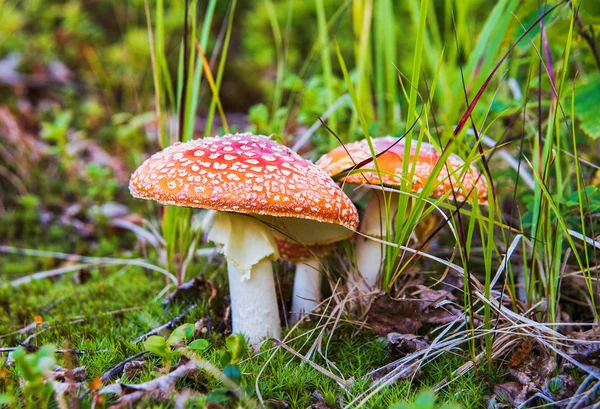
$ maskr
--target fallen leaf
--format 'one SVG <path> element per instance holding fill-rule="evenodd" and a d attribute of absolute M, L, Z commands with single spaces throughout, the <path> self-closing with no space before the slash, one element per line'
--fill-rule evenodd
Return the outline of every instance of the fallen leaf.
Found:
<path fill-rule="evenodd" d="M 310 409 L 333 409 L 330 405 L 326 403 L 325 399 L 322 394 L 318 391 L 314 391 L 311 395 L 310 400 L 311 404 Z"/>
<path fill-rule="evenodd" d="M 511 381 L 505 383 L 496 385 L 494 388 L 494 393 L 504 402 L 508 403 L 514 407 L 518 406 L 525 402 L 529 388 L 529 387 L 518 382 Z"/>
<path fill-rule="evenodd" d="M 393 299 L 386 293 L 379 294 L 372 303 L 368 313 L 367 318 L 375 333 L 381 336 L 386 336 L 390 333 L 395 332 L 402 334 L 415 334 L 424 324 L 439 325 L 449 323 L 462 318 L 462 313 L 452 303 L 456 298 L 446 290 L 432 290 L 425 286 L 418 285 L 414 298 Z"/>
<path fill-rule="evenodd" d="M 532 342 L 531 338 L 526 338 L 519 346 L 516 351 L 510 359 L 509 364 L 512 367 L 517 367 L 528 357 L 531 352 L 532 348 Z"/>
<path fill-rule="evenodd" d="M 133 377 L 136 374 L 141 371 L 145 368 L 145 362 L 141 360 L 136 360 L 129 362 L 125 363 L 123 370 L 124 374 L 125 374 L 129 377 Z"/>
<path fill-rule="evenodd" d="M 74 402 L 77 391 L 81 389 L 87 376 L 87 372 L 84 366 L 71 369 L 65 369 L 57 365 L 49 375 L 49 381 L 53 387 L 55 401 L 60 409 L 68 409 L 69 407 L 67 400 L 67 396 L 71 398 L 71 402 Z"/>
<path fill-rule="evenodd" d="M 85 381 L 87 377 L 87 372 L 85 367 L 81 366 L 71 369 L 67 369 L 60 367 L 55 368 L 53 372 L 53 377 L 54 375 L 55 380 L 62 382 L 72 382 L 81 383 Z"/>
<path fill-rule="evenodd" d="M 89 389 L 94 390 L 99 390 L 102 386 L 102 382 L 101 378 L 97 377 L 96 376 L 88 385 Z"/>
<path fill-rule="evenodd" d="M 600 367 L 600 342 L 596 341 L 591 341 L 587 343 L 576 343 L 566 350 L 567 354 L 568 354 L 575 359 L 580 362 L 589 365 Z"/>
<path fill-rule="evenodd" d="M 115 409 L 132 407 L 137 401 L 146 396 L 154 399 L 166 401 L 170 399 L 171 393 L 175 391 L 175 385 L 179 379 L 199 372 L 195 361 L 190 360 L 178 366 L 171 372 L 144 383 L 138 384 L 114 384 L 106 386 L 99 391 L 99 394 L 114 394 L 120 397 L 115 404 L 110 407 Z M 187 358 L 183 357 L 180 359 L 184 360 Z"/>
<path fill-rule="evenodd" d="M 264 402 L 268 408 L 279 409 L 287 409 L 291 407 L 289 403 L 285 401 L 281 400 L 271 399 L 266 399 Z"/>
<path fill-rule="evenodd" d="M 414 335 L 410 334 L 391 333 L 387 335 L 387 343 L 390 354 L 390 360 L 393 361 L 415 352 L 429 347 L 428 343 Z"/>

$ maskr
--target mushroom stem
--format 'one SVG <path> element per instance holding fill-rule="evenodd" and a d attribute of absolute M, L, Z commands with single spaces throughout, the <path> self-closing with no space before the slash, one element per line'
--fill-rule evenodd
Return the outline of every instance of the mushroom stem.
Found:
<path fill-rule="evenodd" d="M 266 337 L 280 338 L 281 328 L 271 259 L 263 259 L 252 267 L 250 279 L 244 279 L 244 275 L 232 261 L 227 262 L 231 298 L 232 320 L 232 332 L 244 334 L 252 345 L 256 345 Z"/>
<path fill-rule="evenodd" d="M 281 329 L 273 274 L 272 261 L 278 257 L 277 247 L 271 229 L 262 222 L 248 215 L 222 212 L 217 212 L 208 239 L 220 245 L 227 260 L 232 312 L 232 327 L 234 333 L 241 333 L 248 337 L 250 344 L 256 345 L 266 337 L 280 337 Z"/>
<path fill-rule="evenodd" d="M 361 293 L 369 291 L 377 286 L 380 273 L 385 255 L 385 244 L 360 235 L 356 239 L 356 260 L 358 271 L 362 280 L 358 285 L 357 290 Z M 397 209 L 397 197 L 392 197 L 390 202 L 389 217 L 386 218 L 386 212 L 385 199 L 382 191 L 376 190 L 373 195 L 368 204 L 360 224 L 358 230 L 362 234 L 378 238 L 385 238 L 387 234 L 386 231 L 386 219 L 389 223 L 393 223 Z M 349 283 L 351 288 L 357 283 L 351 279 Z"/>
<path fill-rule="evenodd" d="M 298 322 L 304 314 L 312 311 L 317 307 L 320 302 L 321 278 L 320 270 L 321 266 L 320 260 L 316 257 L 312 257 L 296 263 L 296 270 L 293 289 L 292 302 L 290 320 L 292 324 Z"/>
<path fill-rule="evenodd" d="M 362 280 L 358 286 L 359 292 L 365 292 L 376 287 L 384 256 L 384 251 L 383 244 L 365 237 L 361 236 L 356 238 L 356 255 L 358 271 Z"/>

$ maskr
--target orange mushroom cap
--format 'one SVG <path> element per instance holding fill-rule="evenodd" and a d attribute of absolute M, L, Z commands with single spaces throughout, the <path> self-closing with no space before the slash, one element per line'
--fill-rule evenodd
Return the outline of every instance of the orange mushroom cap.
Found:
<path fill-rule="evenodd" d="M 390 136 L 371 139 L 376 153 L 388 150 L 377 158 L 378 167 L 382 171 L 381 180 L 375 171 L 356 172 L 343 177 L 340 181 L 355 184 L 382 184 L 391 187 L 397 187 L 401 186 L 405 145 L 403 141 Z M 479 200 L 483 202 L 487 201 L 488 188 L 486 178 L 472 165 L 464 172 L 465 162 L 455 154 L 451 154 L 447 160 L 447 167 L 443 166 L 437 177 L 438 183 L 432 193 L 432 197 L 441 197 L 453 187 L 456 199 L 463 202 L 472 189 L 475 195 L 474 186 Z M 372 158 L 367 140 L 362 140 L 338 147 L 321 157 L 315 164 L 332 176 L 351 169 L 358 164 Z M 434 146 L 426 142 L 422 142 L 417 156 L 416 148 L 417 142 L 412 141 L 410 158 L 411 162 L 417 161 L 411 185 L 411 192 L 418 192 L 422 190 L 440 157 Z M 362 168 L 374 169 L 374 165 L 372 160 L 365 164 Z"/>
<path fill-rule="evenodd" d="M 135 197 L 154 200 L 167 205 L 202 208 L 250 214 L 307 219 L 340 225 L 354 231 L 358 224 L 358 213 L 352 202 L 326 173 L 288 148 L 273 141 L 264 136 L 245 133 L 205 138 L 182 143 L 176 143 L 155 154 L 144 162 L 132 175 L 129 186 L 131 194 Z"/>

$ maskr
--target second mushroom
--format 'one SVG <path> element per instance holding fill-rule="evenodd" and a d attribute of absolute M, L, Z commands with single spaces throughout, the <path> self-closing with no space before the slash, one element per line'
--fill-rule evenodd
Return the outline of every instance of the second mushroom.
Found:
<path fill-rule="evenodd" d="M 373 170 L 372 154 L 367 141 L 363 140 L 338 147 L 321 157 L 316 164 L 332 176 L 357 168 L 357 164 L 363 164 L 364 172 L 353 172 L 341 178 L 340 182 L 360 185 L 365 184 L 395 188 L 400 188 L 402 184 L 405 149 L 404 141 L 393 137 L 372 138 L 372 143 L 376 154 L 385 152 L 376 158 L 380 175 Z M 417 151 L 417 141 L 412 141 L 409 157 L 409 169 L 413 168 L 414 172 L 409 184 L 409 193 L 418 193 L 423 189 L 428 179 L 433 177 L 438 180 L 429 197 L 437 198 L 447 195 L 450 190 L 455 192 L 448 197 L 461 201 L 474 196 L 481 202 L 487 201 L 488 188 L 486 179 L 472 166 L 467 166 L 463 160 L 455 154 L 451 154 L 438 174 L 433 174 L 435 167 L 441 156 L 433 145 L 422 141 Z M 382 243 L 363 236 L 357 236 L 355 249 L 357 267 L 363 279 L 358 287 L 361 293 L 376 288 L 382 267 L 386 249 Z M 359 227 L 359 232 L 366 236 L 382 239 L 386 239 L 386 198 L 381 190 L 375 190 L 366 208 Z M 397 212 L 398 193 L 392 193 L 392 198 L 388 197 L 390 221 L 391 226 L 395 225 L 393 219 Z"/>

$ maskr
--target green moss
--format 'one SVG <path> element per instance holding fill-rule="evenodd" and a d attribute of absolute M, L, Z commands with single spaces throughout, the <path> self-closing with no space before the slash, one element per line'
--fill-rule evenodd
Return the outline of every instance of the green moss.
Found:
<path fill-rule="evenodd" d="M 35 315 L 40 315 L 44 320 L 32 342 L 37 345 L 52 344 L 60 348 L 71 348 L 86 351 L 85 355 L 61 355 L 57 357 L 59 364 L 66 366 L 82 365 L 86 367 L 89 380 L 94 379 L 122 360 L 143 350 L 143 343 L 132 343 L 134 338 L 170 320 L 188 307 L 179 303 L 166 309 L 154 298 L 164 286 L 164 277 L 156 273 L 149 273 L 139 268 L 121 268 L 113 266 L 90 267 L 87 282 L 78 285 L 69 274 L 55 280 L 39 280 L 26 285 L 10 289 L 0 289 L 0 304 L 7 313 L 0 315 L 0 334 L 8 334 L 34 321 Z M 371 386 L 371 379 L 366 376 L 368 372 L 387 363 L 388 355 L 385 343 L 367 331 L 360 331 L 342 324 L 333 335 L 327 331 L 322 342 L 323 351 L 340 372 L 330 369 L 335 373 L 353 381 L 352 387 L 346 392 L 333 380 L 281 349 L 274 352 L 272 344 L 265 345 L 260 353 L 243 361 L 241 365 L 244 382 L 252 393 L 257 375 L 262 398 L 286 401 L 293 407 L 308 407 L 312 393 L 318 390 L 328 404 L 347 403 Z M 392 403 L 412 395 L 420 385 L 432 386 L 450 377 L 452 371 L 465 362 L 459 357 L 451 355 L 425 366 L 423 376 L 413 384 L 405 380 L 383 389 L 370 400 L 371 407 L 389 407 Z M 461 402 L 466 408 L 479 406 L 488 390 L 486 384 L 479 381 L 474 375 L 468 374 L 458 379 L 442 392 L 443 399 Z M 39 260 L 26 259 L 28 264 L 22 264 L 23 258 L 10 256 L 0 258 L 0 270 L 13 272 L 13 278 L 44 263 Z M 147 361 L 143 369 L 130 377 L 123 375 L 121 380 L 126 383 L 147 382 L 157 376 L 154 372 L 161 364 L 160 359 L 154 357 Z M 223 335 L 212 333 L 206 336 L 212 346 L 203 355 L 219 368 L 219 358 L 225 348 Z M 181 382 L 181 386 L 191 386 L 204 394 L 223 386 L 219 380 L 207 375 L 198 383 Z M 315 338 L 314 332 L 311 339 L 303 336 L 288 344 L 300 353 L 307 353 Z M 197 300 L 198 305 L 188 316 L 185 322 L 194 322 L 204 316 L 206 310 L 219 310 L 205 307 L 203 300 Z M 0 338 L 0 347 L 12 346 L 25 339 L 25 335 Z M 311 358 L 316 363 L 327 368 L 328 364 L 316 351 Z M 18 382 L 12 370 L 10 387 L 18 390 Z M 309 328 L 302 328 L 292 335 L 306 334 Z M 200 398 L 193 404 L 202 407 L 205 398 Z M 226 294 L 226 288 L 219 288 L 219 295 Z M 6 390 L 6 383 L 0 390 Z"/>

